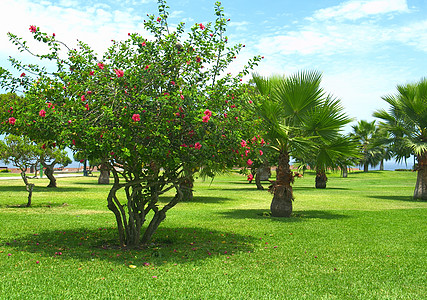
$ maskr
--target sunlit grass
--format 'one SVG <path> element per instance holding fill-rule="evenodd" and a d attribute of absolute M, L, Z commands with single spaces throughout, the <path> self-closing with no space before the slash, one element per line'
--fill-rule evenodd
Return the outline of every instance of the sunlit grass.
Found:
<path fill-rule="evenodd" d="M 241 176 L 236 174 L 219 177 L 212 182 L 196 180 L 194 202 L 182 202 L 172 209 L 154 237 L 153 244 L 143 250 L 123 251 L 117 248 L 117 237 L 114 218 L 105 205 L 109 186 L 97 185 L 97 177 L 58 178 L 58 189 L 47 189 L 47 179 L 37 179 L 33 197 L 33 207 L 25 208 L 27 193 L 21 180 L 0 180 L 0 299 L 260 299 L 423 299 L 426 293 L 427 248 L 426 231 L 427 203 L 411 199 L 417 174 L 409 172 L 380 171 L 367 173 L 350 173 L 348 178 L 340 178 L 338 174 L 330 174 L 327 190 L 314 190 L 314 174 L 308 173 L 294 184 L 294 216 L 288 219 L 271 218 L 268 213 L 272 196 L 266 191 L 258 191 Z"/>

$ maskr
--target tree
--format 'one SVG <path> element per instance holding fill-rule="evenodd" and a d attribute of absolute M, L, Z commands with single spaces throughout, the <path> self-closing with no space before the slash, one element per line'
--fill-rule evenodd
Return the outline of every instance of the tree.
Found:
<path fill-rule="evenodd" d="M 260 93 L 261 97 L 253 97 L 253 111 L 259 115 L 263 120 L 267 130 L 266 139 L 272 148 L 279 153 L 276 172 L 276 180 L 269 189 L 274 194 L 271 205 L 272 216 L 283 217 L 289 217 L 292 212 L 293 191 L 292 186 L 294 179 L 299 174 L 294 174 L 290 168 L 290 156 L 299 157 L 304 157 L 303 153 L 312 152 L 316 146 L 312 139 L 323 137 L 326 141 L 331 132 L 336 132 L 343 122 L 347 122 L 348 117 L 342 116 L 342 121 L 331 123 L 318 123 L 323 126 L 316 129 L 316 136 L 310 136 L 305 127 L 309 124 L 310 119 L 316 111 L 320 112 L 331 113 L 328 111 L 333 97 L 326 94 L 320 86 L 321 74 L 315 71 L 303 71 L 287 77 L 275 76 L 264 78 L 255 74 L 253 78 Z"/>
<path fill-rule="evenodd" d="M 49 178 L 49 183 L 47 187 L 57 187 L 56 180 L 54 176 L 54 167 L 58 164 L 65 167 L 72 162 L 65 150 L 62 150 L 55 147 L 49 147 L 48 149 L 44 143 L 42 146 L 38 148 L 38 161 L 45 169 L 45 175 Z"/>
<path fill-rule="evenodd" d="M 21 172 L 21 176 L 28 192 L 28 198 L 27 207 L 31 206 L 32 195 L 34 184 L 28 182 L 28 177 L 27 179 L 26 173 L 29 168 L 37 163 L 38 153 L 38 147 L 26 137 L 22 136 L 9 135 L 4 138 L 4 142 L 0 140 L 0 159 L 8 164 L 10 163 L 19 168 Z"/>
<path fill-rule="evenodd" d="M 129 33 L 127 41 L 115 41 L 102 57 L 98 57 L 87 44 L 80 41 L 76 49 L 69 48 L 66 59 L 61 51 L 63 44 L 55 37 L 42 32 L 35 26 L 29 27 L 35 39 L 47 44 L 52 51 L 40 57 L 54 61 L 57 67 L 56 72 L 50 73 L 40 66 L 24 64 L 12 58 L 11 63 L 18 69 L 34 75 L 15 78 L 10 72 L 3 69 L 0 73 L 3 87 L 22 88 L 28 103 L 25 107 L 16 104 L 12 122 L 3 116 L 7 130 L 22 130 L 34 140 L 44 141 L 48 148 L 55 143 L 84 153 L 90 161 L 103 160 L 112 173 L 114 180 L 107 198 L 108 207 L 115 215 L 121 246 L 133 247 L 147 244 L 169 210 L 175 206 L 183 197 L 182 185 L 201 167 L 214 169 L 230 167 L 240 162 L 235 152 L 245 133 L 239 122 L 244 99 L 241 84 L 242 79 L 261 58 L 251 59 L 242 72 L 234 76 L 225 71 L 244 45 L 229 46 L 226 34 L 227 21 L 219 2 L 215 6 L 216 22 L 192 25 L 186 37 L 184 23 L 179 23 L 173 33 L 168 26 L 168 8 L 164 1 L 159 1 L 159 16 L 149 15 L 144 26 L 154 38 L 148 39 L 135 33 Z M 15 35 L 9 34 L 12 41 L 22 50 L 28 50 L 25 43 Z M 172 189 L 176 193 L 162 206 L 159 197 Z M 141 227 L 148 222 L 144 232 Z"/>
<path fill-rule="evenodd" d="M 303 131 L 308 136 L 312 136 L 311 140 L 315 145 L 303 152 L 301 157 L 296 157 L 297 160 L 304 162 L 312 168 L 316 172 L 315 183 L 315 188 L 325 188 L 328 180 L 326 173 L 328 169 L 334 170 L 340 168 L 351 157 L 357 156 L 358 152 L 357 144 L 351 139 L 341 134 L 343 127 L 351 121 L 351 120 L 344 112 L 339 99 L 333 99 L 329 96 L 321 105 L 310 111 L 304 119 L 302 126 Z"/>
<path fill-rule="evenodd" d="M 414 192 L 414 198 L 417 199 L 427 200 L 427 78 L 422 78 L 419 82 L 402 85 L 398 85 L 396 93 L 381 98 L 389 104 L 389 110 L 379 110 L 374 113 L 374 117 L 381 119 L 383 122 L 380 124 L 389 132 L 391 139 L 392 150 L 395 154 L 398 161 L 406 159 L 413 153 L 417 160 L 417 165 L 414 167 L 417 172 L 417 180 Z"/>
<path fill-rule="evenodd" d="M 378 129 L 376 123 L 376 121 L 368 122 L 364 120 L 360 120 L 357 125 L 352 126 L 353 130 L 352 134 L 353 138 L 359 141 L 362 156 L 359 161 L 359 165 L 363 165 L 364 172 L 368 172 L 369 166 L 376 167 L 381 161 L 383 156 L 383 152 L 382 145 L 378 141 L 377 137 L 378 133 Z"/>

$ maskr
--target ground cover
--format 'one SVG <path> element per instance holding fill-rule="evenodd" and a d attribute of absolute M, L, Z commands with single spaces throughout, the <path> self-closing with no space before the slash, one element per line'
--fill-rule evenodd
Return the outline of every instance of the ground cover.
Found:
<path fill-rule="evenodd" d="M 3 299 L 203 299 L 422 299 L 426 293 L 427 247 L 426 230 L 427 203 L 411 200 L 416 174 L 411 172 L 375 171 L 367 173 L 350 173 L 348 178 L 340 178 L 338 174 L 329 174 L 328 188 L 324 190 L 314 190 L 314 174 L 308 173 L 294 184 L 294 216 L 288 219 L 270 218 L 269 205 L 272 197 L 268 192 L 256 190 L 254 185 L 249 185 L 243 176 L 232 174 L 216 178 L 213 182 L 196 180 L 194 201 L 181 203 L 171 211 L 147 249 L 124 251 L 117 248 L 117 235 L 113 216 L 106 207 L 106 197 L 109 187 L 96 184 L 97 177 L 58 178 L 58 189 L 45 188 L 48 179 L 37 179 L 33 197 L 33 207 L 25 208 L 27 193 L 20 180 L 0 180 L 0 294 Z"/>

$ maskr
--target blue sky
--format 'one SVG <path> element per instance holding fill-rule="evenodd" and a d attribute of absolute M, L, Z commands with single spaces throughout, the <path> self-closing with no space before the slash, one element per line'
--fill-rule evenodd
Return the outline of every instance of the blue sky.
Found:
<path fill-rule="evenodd" d="M 340 98 L 348 114 L 356 120 L 371 119 L 372 111 L 387 107 L 381 96 L 395 92 L 395 85 L 417 81 L 427 75 L 427 0 L 352 0 L 348 1 L 316 0 L 272 0 L 262 1 L 226 0 L 221 2 L 230 20 L 228 35 L 231 43 L 242 43 L 246 45 L 234 67 L 236 71 L 253 55 L 262 55 L 266 57 L 255 71 L 263 75 L 280 74 L 290 74 L 300 70 L 314 69 L 323 72 L 323 86 L 325 90 Z M 143 21 L 147 13 L 157 13 L 157 0 L 128 0 L 116 1 L 68 0 L 46 1 L 11 0 L 1 1 L 0 8 L 2 15 L 0 19 L 0 66 L 9 68 L 8 55 L 16 57 L 20 55 L 9 42 L 6 35 L 8 31 L 21 35 L 27 40 L 33 39 L 27 28 L 31 25 L 41 26 L 42 31 L 56 34 L 57 38 L 73 46 L 78 38 L 92 45 L 99 53 L 111 44 L 110 39 L 126 39 L 128 31 L 144 34 Z M 195 23 L 214 21 L 214 0 L 170 0 L 170 23 L 175 24 L 183 20 L 189 27 Z M 31 57 L 23 55 L 24 61 L 30 61 Z"/>

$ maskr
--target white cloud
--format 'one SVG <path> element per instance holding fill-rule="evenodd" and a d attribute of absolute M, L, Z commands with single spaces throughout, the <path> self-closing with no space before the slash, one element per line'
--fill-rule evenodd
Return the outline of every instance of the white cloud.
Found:
<path fill-rule="evenodd" d="M 319 20 L 327 20 L 331 19 L 344 20 L 346 19 L 351 20 L 355 20 L 371 16 L 392 13 L 400 13 L 409 12 L 409 9 L 406 0 L 352 0 L 343 3 L 339 5 L 319 10 L 314 13 L 313 18 Z"/>

